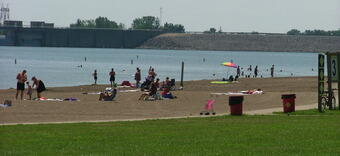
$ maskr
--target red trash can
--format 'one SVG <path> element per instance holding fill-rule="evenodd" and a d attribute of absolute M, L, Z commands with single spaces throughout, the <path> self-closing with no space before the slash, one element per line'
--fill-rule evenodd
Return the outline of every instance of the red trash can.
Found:
<path fill-rule="evenodd" d="M 283 102 L 283 109 L 284 113 L 296 112 L 295 111 L 295 101 L 296 95 L 294 94 L 283 94 L 281 98 Z"/>
<path fill-rule="evenodd" d="M 230 114 L 233 115 L 242 115 L 243 113 L 242 107 L 243 105 L 243 98 L 244 100 L 243 96 L 230 96 L 229 98 Z"/>

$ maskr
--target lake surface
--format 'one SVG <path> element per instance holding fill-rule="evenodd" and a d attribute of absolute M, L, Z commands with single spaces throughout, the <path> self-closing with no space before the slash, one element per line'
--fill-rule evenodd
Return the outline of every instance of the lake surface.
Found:
<path fill-rule="evenodd" d="M 177 50 L 155 50 L 133 49 L 103 49 L 81 48 L 52 48 L 30 47 L 0 47 L 0 89 L 4 89 L 12 87 L 16 88 L 16 75 L 24 69 L 28 70 L 27 74 L 30 80 L 33 75 L 44 81 L 47 87 L 84 85 L 93 83 L 92 73 L 96 68 L 98 72 L 98 84 L 109 84 L 109 73 L 112 67 L 116 72 L 116 82 L 120 83 L 121 81 L 126 80 L 134 82 L 134 74 L 138 66 L 142 71 L 142 77 L 147 76 L 147 72 L 150 66 L 154 67 L 161 81 L 167 77 L 174 78 L 179 82 L 181 71 L 181 62 L 185 61 L 184 80 L 221 79 L 230 75 L 236 75 L 236 69 L 220 65 L 222 62 L 231 61 L 244 68 L 245 74 L 251 74 L 246 70 L 251 64 L 254 68 L 257 64 L 259 68 L 259 75 L 265 77 L 269 77 L 270 73 L 268 69 L 275 63 L 275 76 L 281 77 L 292 76 L 317 76 L 317 53 L 258 52 L 241 52 L 219 51 L 199 51 Z M 17 64 L 13 63 L 16 58 Z M 82 68 L 77 66 L 82 65 Z M 85 56 L 87 60 L 85 63 Z"/>

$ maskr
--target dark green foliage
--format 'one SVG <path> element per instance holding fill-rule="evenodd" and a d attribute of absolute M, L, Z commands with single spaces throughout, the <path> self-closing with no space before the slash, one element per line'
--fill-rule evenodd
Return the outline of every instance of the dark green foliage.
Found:
<path fill-rule="evenodd" d="M 102 17 L 100 16 L 94 20 L 84 20 L 78 19 L 76 23 L 70 25 L 71 28 L 103 28 L 120 29 L 124 29 L 125 26 L 122 23 L 118 24 L 114 21 L 109 20 L 107 17 Z"/>
<path fill-rule="evenodd" d="M 302 33 L 300 31 L 296 29 L 293 29 L 289 31 L 288 30 L 287 35 L 299 35 Z"/>
<path fill-rule="evenodd" d="M 340 36 L 340 29 L 338 30 L 332 30 L 328 31 L 322 30 L 305 30 L 305 31 L 301 33 L 300 31 L 296 29 L 293 29 L 289 31 L 288 30 L 287 35 L 307 35 L 322 36 Z"/>
<path fill-rule="evenodd" d="M 158 18 L 153 16 L 143 16 L 142 18 L 138 18 L 134 19 L 132 25 L 132 29 L 140 29 L 155 30 L 160 28 L 160 23 Z"/>
<path fill-rule="evenodd" d="M 208 31 L 204 31 L 204 33 L 216 33 L 216 28 L 212 28 L 214 27 L 210 28 Z"/>
<path fill-rule="evenodd" d="M 185 29 L 183 25 L 179 24 L 165 23 L 163 27 L 162 26 L 162 30 L 167 31 L 165 32 L 169 32 L 184 33 L 185 31 Z"/>

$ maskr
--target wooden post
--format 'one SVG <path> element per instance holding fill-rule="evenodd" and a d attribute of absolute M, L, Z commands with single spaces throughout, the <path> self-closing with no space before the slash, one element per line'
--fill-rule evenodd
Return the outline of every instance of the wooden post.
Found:
<path fill-rule="evenodd" d="M 181 75 L 181 81 L 180 86 L 183 87 L 183 83 L 184 71 L 184 61 L 182 62 Z"/>
<path fill-rule="evenodd" d="M 328 88 L 328 102 L 329 110 L 332 110 L 332 75 L 331 71 L 332 73 L 331 68 L 331 54 L 329 53 L 327 53 L 327 76 L 328 82 L 327 80 Z"/>
<path fill-rule="evenodd" d="M 340 78 L 340 73 L 339 73 L 338 74 L 338 76 L 337 74 L 338 78 L 337 81 L 338 79 L 337 83 L 338 87 L 337 86 L 338 90 L 338 101 L 339 111 L 340 109 L 340 100 L 339 102 L 340 98 L 340 82 L 339 84 Z M 337 54 L 337 58 L 338 62 L 337 60 L 338 65 L 337 66 L 338 72 L 340 72 L 339 71 L 340 69 L 340 53 Z M 335 107 L 334 109 L 336 109 Z"/>
<path fill-rule="evenodd" d="M 324 63 L 325 61 L 324 56 L 323 54 L 319 54 L 318 59 L 318 108 L 319 112 L 322 112 L 323 111 L 321 103 L 321 99 L 323 94 L 324 94 Z"/>

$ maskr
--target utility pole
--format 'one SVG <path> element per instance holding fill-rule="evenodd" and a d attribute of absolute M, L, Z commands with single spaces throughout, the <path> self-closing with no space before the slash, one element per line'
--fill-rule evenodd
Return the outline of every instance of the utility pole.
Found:
<path fill-rule="evenodd" d="M 162 19 L 163 9 L 164 8 L 160 7 L 160 14 L 159 19 L 160 27 L 162 24 Z"/>
<path fill-rule="evenodd" d="M 9 14 L 10 8 L 9 10 L 9 5 L 8 3 L 6 8 L 4 5 L 5 4 L 1 4 L 0 13 L 0 25 L 5 23 L 3 22 L 10 19 L 9 16 L 10 18 Z"/>

